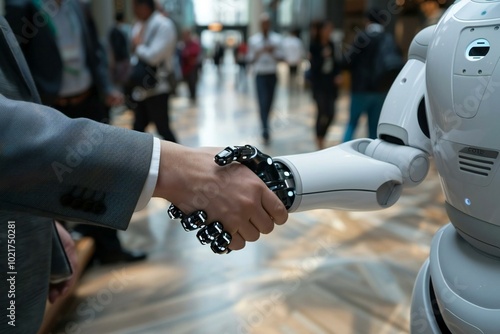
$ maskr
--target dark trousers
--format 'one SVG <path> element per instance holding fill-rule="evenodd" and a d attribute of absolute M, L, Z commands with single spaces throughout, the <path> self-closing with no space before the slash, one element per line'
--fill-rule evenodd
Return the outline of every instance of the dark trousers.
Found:
<path fill-rule="evenodd" d="M 316 128 L 316 138 L 324 138 L 327 132 L 330 125 L 333 121 L 335 116 L 335 101 L 337 96 L 337 92 L 335 87 L 331 84 L 313 84 L 313 96 L 316 103 L 317 109 Z"/>
<path fill-rule="evenodd" d="M 256 85 L 262 128 L 262 134 L 264 139 L 269 140 L 269 118 L 274 96 L 276 86 L 277 78 L 276 74 L 257 74 L 256 77 Z"/>
<path fill-rule="evenodd" d="M 176 142 L 176 138 L 170 128 L 169 119 L 169 93 L 165 93 L 154 96 L 148 98 L 143 101 L 137 103 L 134 109 L 135 119 L 133 128 L 134 130 L 144 132 L 149 123 L 151 122 L 155 123 L 158 132 L 166 141 Z"/>
<path fill-rule="evenodd" d="M 377 128 L 380 115 L 386 95 L 386 93 L 370 92 L 364 92 L 362 93 L 352 93 L 351 100 L 350 117 L 344 137 L 344 142 L 352 140 L 354 136 L 360 116 L 365 112 L 368 117 L 368 137 L 375 139 L 377 135 Z"/>
<path fill-rule="evenodd" d="M 194 69 L 188 74 L 185 77 L 186 82 L 188 86 L 191 101 L 192 100 L 196 100 L 197 93 L 196 88 L 197 90 L 198 76 L 198 67 Z"/>
<path fill-rule="evenodd" d="M 109 228 L 92 225 L 79 224 L 73 229 L 83 235 L 93 238 L 95 243 L 95 249 L 94 258 L 100 259 L 119 253 L 123 251 L 122 247 L 117 235 L 117 231 L 113 229 Z"/>
<path fill-rule="evenodd" d="M 298 69 L 298 65 L 289 65 L 289 71 L 290 79 L 295 79 L 296 75 L 297 77 Z"/>
<path fill-rule="evenodd" d="M 109 110 L 107 106 L 101 101 L 97 93 L 92 92 L 88 97 L 78 104 L 72 105 L 69 104 L 65 105 L 52 105 L 52 107 L 58 110 L 70 118 L 86 118 L 103 123 L 109 123 Z"/>

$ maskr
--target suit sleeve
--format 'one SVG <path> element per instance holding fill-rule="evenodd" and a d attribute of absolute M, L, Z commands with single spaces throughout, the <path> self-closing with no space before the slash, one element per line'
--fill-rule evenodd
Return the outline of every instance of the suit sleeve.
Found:
<path fill-rule="evenodd" d="M 0 210 L 14 211 L 49 217 L 56 219 L 77 221 L 119 229 L 126 229 L 138 200 L 149 172 L 152 157 L 153 139 L 151 135 L 106 125 L 86 119 L 70 119 L 53 109 L 35 104 L 10 100 L 0 95 Z"/>

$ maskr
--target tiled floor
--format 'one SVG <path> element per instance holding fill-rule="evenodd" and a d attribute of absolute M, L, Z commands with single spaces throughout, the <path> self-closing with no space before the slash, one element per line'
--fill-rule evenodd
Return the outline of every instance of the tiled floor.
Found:
<path fill-rule="evenodd" d="M 166 218 L 166 201 L 153 199 L 145 211 L 135 214 L 127 232 L 119 233 L 126 247 L 147 250 L 150 255 L 146 262 L 125 266 L 121 265 L 92 268 L 85 276 L 69 313 L 60 324 L 56 333 L 120 333 L 124 334 L 167 333 L 231 334 L 236 333 L 307 333 L 372 334 L 408 333 L 412 285 L 420 266 L 427 257 L 432 236 L 447 220 L 442 204 L 443 199 L 435 170 L 431 170 L 428 179 L 419 187 L 405 192 L 399 203 L 385 211 L 364 213 L 323 210 L 292 214 L 287 224 L 240 251 L 226 256 L 216 256 L 206 247 L 200 246 L 193 235 L 183 231 L 179 224 Z M 235 69 L 228 65 L 219 76 L 211 66 L 207 65 L 202 76 L 198 102 L 193 106 L 182 96 L 172 100 L 172 117 L 175 130 L 182 144 L 193 146 L 221 146 L 250 143 L 259 145 L 259 126 L 252 79 L 236 79 Z M 278 89 L 272 122 L 273 132 L 272 145 L 264 151 L 272 155 L 283 155 L 314 150 L 313 129 L 314 109 L 309 93 L 297 88 L 290 92 L 283 76 Z M 344 96 L 338 102 L 338 117 L 328 136 L 329 145 L 340 141 L 347 116 L 348 97 Z M 131 115 L 123 114 L 116 117 L 116 123 L 124 127 L 130 123 Z"/>

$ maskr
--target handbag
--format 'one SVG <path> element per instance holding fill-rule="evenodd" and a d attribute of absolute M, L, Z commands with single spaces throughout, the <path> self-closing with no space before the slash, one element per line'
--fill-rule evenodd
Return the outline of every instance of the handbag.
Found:
<path fill-rule="evenodd" d="M 130 74 L 129 81 L 128 85 L 133 88 L 140 87 L 147 90 L 153 88 L 157 85 L 158 81 L 156 74 L 157 70 L 157 66 L 153 66 L 148 64 L 144 61 L 139 59 L 137 63 L 134 65 Z"/>
<path fill-rule="evenodd" d="M 138 59 L 136 64 L 133 66 L 129 77 L 127 86 L 133 88 L 131 89 L 138 87 L 147 90 L 154 88 L 158 84 L 157 71 L 157 66 L 151 65 L 140 59 Z M 152 40 L 153 40 L 159 28 L 157 25 L 154 32 L 151 35 L 150 39 L 145 43 L 146 45 Z"/>

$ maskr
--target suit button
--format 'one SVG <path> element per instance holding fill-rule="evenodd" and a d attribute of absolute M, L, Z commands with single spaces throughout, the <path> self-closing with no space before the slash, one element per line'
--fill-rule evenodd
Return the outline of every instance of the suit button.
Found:
<path fill-rule="evenodd" d="M 95 204 L 95 202 L 89 199 L 84 201 L 82 206 L 82 210 L 86 212 L 90 212 L 93 211 Z"/>
<path fill-rule="evenodd" d="M 76 210 L 78 210 L 82 209 L 83 203 L 84 205 L 84 200 L 80 198 L 75 198 L 71 204 L 71 207 Z"/>
<path fill-rule="evenodd" d="M 99 214 L 104 214 L 106 212 L 106 208 L 105 204 L 101 201 L 99 201 L 94 204 L 94 213 Z"/>
<path fill-rule="evenodd" d="M 60 201 L 61 205 L 65 206 L 66 207 L 70 206 L 73 201 L 74 201 L 74 197 L 70 194 L 66 194 L 62 196 L 61 195 Z"/>

